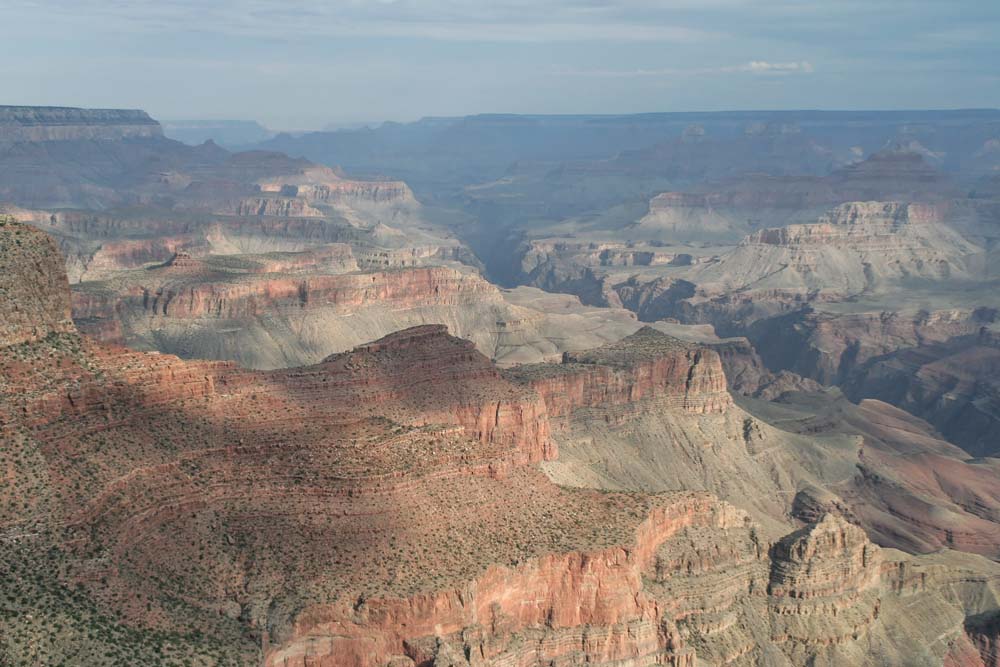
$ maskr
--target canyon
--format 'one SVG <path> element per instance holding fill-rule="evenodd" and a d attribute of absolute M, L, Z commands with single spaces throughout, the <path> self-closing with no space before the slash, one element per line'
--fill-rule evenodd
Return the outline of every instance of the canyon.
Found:
<path fill-rule="evenodd" d="M 729 394 L 719 354 L 648 328 L 592 352 L 566 353 L 563 364 L 499 372 L 473 345 L 434 325 L 407 329 L 312 365 L 264 372 L 243 369 L 230 362 L 187 361 L 95 342 L 76 333 L 69 322 L 70 292 L 54 242 L 41 232 L 9 220 L 0 229 L 0 286 L 5 292 L 1 413 L 8 484 L 1 503 L 5 574 L 22 583 L 8 600 L 17 614 L 3 617 L 10 659 L 58 660 L 69 649 L 77 656 L 160 655 L 242 664 L 262 659 L 266 665 L 543 664 L 556 659 L 571 664 L 727 664 L 868 663 L 875 655 L 912 664 L 935 664 L 950 655 L 986 655 L 991 644 L 972 621 L 995 606 L 1000 572 L 989 559 L 947 550 L 921 557 L 873 545 L 863 531 L 833 511 L 798 528 L 786 518 L 759 525 L 750 512 L 702 491 L 612 490 L 554 484 L 550 479 L 563 457 L 563 433 L 579 418 L 614 412 L 620 426 L 644 415 L 643 403 L 654 401 L 661 419 L 709 420 L 741 415 Z M 106 629 L 69 645 L 34 632 L 36 619 L 79 627 L 96 613 Z M 20 558 L 41 553 L 34 578 L 18 579 Z M 36 299 L 38 265 L 54 271 L 44 299 Z M 33 310 L 30 322 L 8 318 L 25 299 Z M 938 612 L 914 618 L 903 611 L 918 605 Z M 928 643 L 918 638 L 942 635 L 947 642 Z M 739 437 L 753 439 L 752 424 Z"/>
<path fill-rule="evenodd" d="M 166 129 L 142 111 L 0 106 L 0 572 L 0 664 L 318 667 L 414 667 L 928 665 L 983 667 L 995 664 L 1000 640 L 1000 497 L 997 260 L 1000 202 L 992 161 L 996 112 L 749 112 L 620 116 L 474 116 L 333 132 L 274 135 L 248 123 L 184 121 Z M 230 151 L 223 139 L 247 135 L 261 142 Z"/>

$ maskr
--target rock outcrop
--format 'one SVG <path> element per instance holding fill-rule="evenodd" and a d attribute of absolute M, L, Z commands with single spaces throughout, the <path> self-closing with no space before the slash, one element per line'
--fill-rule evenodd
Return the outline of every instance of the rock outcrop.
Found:
<path fill-rule="evenodd" d="M 719 343 L 715 343 L 711 346 L 720 356 L 729 387 L 732 391 L 747 396 L 773 401 L 789 391 L 808 392 L 821 391 L 821 385 L 816 381 L 786 370 L 771 371 L 747 338 L 732 338 Z"/>
<path fill-rule="evenodd" d="M 496 291 L 477 276 L 442 267 L 427 267 L 375 273 L 354 273 L 338 275 L 314 275 L 292 278 L 267 273 L 251 274 L 253 278 L 239 281 L 195 282 L 187 285 L 177 270 L 185 267 L 179 264 L 166 263 L 161 281 L 150 281 L 147 287 L 132 287 L 110 302 L 101 297 L 93 299 L 87 291 L 74 292 L 74 314 L 78 319 L 108 318 L 124 309 L 136 311 L 136 315 L 183 319 L 211 318 L 236 320 L 280 313 L 288 307 L 302 309 L 328 307 L 349 309 L 362 307 L 415 308 L 424 305 L 446 306 L 479 298 L 496 298 Z M 180 278 L 176 284 L 170 279 Z"/>
<path fill-rule="evenodd" d="M 50 335 L 73 332 L 69 306 L 69 293 L 61 260 L 51 236 L 17 223 L 8 216 L 0 216 L 0 347 L 36 342 Z"/>
<path fill-rule="evenodd" d="M 244 199 L 238 202 L 231 208 L 217 210 L 221 213 L 239 216 L 266 216 L 289 217 L 323 217 L 323 212 L 311 206 L 304 200 L 291 198 L 273 197 L 269 198 L 261 197 Z"/>
<path fill-rule="evenodd" d="M 733 404 L 727 390 L 725 375 L 718 354 L 712 350 L 675 339 L 650 327 L 644 328 L 616 343 L 581 353 L 564 353 L 562 364 L 527 365 L 506 370 L 507 376 L 529 385 L 542 396 L 551 417 L 567 417 L 578 409 L 623 406 L 654 398 L 685 411 L 699 414 L 722 413 Z"/>
<path fill-rule="evenodd" d="M 745 223 L 735 214 L 722 208 L 718 197 L 700 193 L 666 192 L 653 197 L 649 203 L 649 212 L 638 221 L 636 227 L 631 233 L 640 236 L 650 236 L 654 238 L 682 240 L 687 242 L 709 239 L 723 239 L 743 236 L 747 230 Z"/>
<path fill-rule="evenodd" d="M 258 182 L 261 192 L 299 199 L 311 203 L 348 204 L 352 202 L 364 202 L 378 204 L 397 202 L 414 202 L 412 193 L 408 186 L 401 181 L 357 181 L 344 178 L 342 174 L 325 167 L 309 167 L 296 174 L 290 174 L 277 178 L 263 179 Z"/>

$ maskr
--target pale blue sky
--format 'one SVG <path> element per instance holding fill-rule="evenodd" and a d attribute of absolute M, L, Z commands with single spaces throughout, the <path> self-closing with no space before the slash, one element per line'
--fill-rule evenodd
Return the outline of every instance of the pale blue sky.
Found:
<path fill-rule="evenodd" d="M 158 118 L 250 118 L 280 129 L 316 128 L 328 123 L 415 119 L 422 116 L 494 112 L 553 113 L 618 113 L 654 111 L 799 108 L 846 109 L 1000 107 L 1000 0 L 934 2 L 915 0 L 495 0 L 489 3 L 458 0 L 0 0 L 0 24 L 6 28 L 0 43 L 0 103 L 144 108 Z"/>

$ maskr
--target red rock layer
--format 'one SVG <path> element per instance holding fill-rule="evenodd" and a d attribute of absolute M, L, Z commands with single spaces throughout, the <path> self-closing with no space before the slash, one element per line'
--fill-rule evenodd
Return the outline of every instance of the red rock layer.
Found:
<path fill-rule="evenodd" d="M 322 606 L 305 609 L 294 629 L 295 640 L 265 656 L 269 667 L 331 667 L 336 666 L 377 667 L 393 656 L 405 656 L 417 664 L 429 664 L 442 653 L 442 644 L 457 642 L 484 664 L 501 661 L 505 664 L 531 665 L 580 660 L 602 664 L 637 664 L 693 665 L 688 656 L 674 654 L 674 640 L 660 632 L 661 604 L 643 591 L 643 574 L 651 569 L 657 547 L 680 530 L 694 525 L 727 528 L 745 525 L 746 515 L 703 494 L 691 495 L 672 503 L 658 504 L 639 526 L 632 544 L 589 552 L 545 555 L 515 567 L 493 567 L 461 589 L 410 598 L 366 601 L 362 606 Z M 521 646 L 526 635 L 535 639 L 531 646 Z"/>
<path fill-rule="evenodd" d="M 562 365 L 542 364 L 511 369 L 508 376 L 528 384 L 544 398 L 550 416 L 556 417 L 567 416 L 578 408 L 598 408 L 630 404 L 649 398 L 657 398 L 686 411 L 702 414 L 723 412 L 732 404 L 720 358 L 716 351 L 681 342 L 649 327 L 645 327 L 634 334 L 616 343 L 591 351 L 580 353 L 565 353 Z"/>
<path fill-rule="evenodd" d="M 168 268 L 149 278 L 149 286 L 136 285 L 125 289 L 122 294 L 86 291 L 73 292 L 73 316 L 82 320 L 112 318 L 121 310 L 165 317 L 187 319 L 205 317 L 229 319 L 251 318 L 278 312 L 285 308 L 333 307 L 354 308 L 376 304 L 387 307 L 404 308 L 426 305 L 456 305 L 471 299 L 497 299 L 495 288 L 477 276 L 442 267 L 420 267 L 403 270 L 363 274 L 325 275 L 302 277 L 256 275 L 213 283 L 211 274 L 204 276 L 172 273 Z"/>
<path fill-rule="evenodd" d="M 166 262 L 179 252 L 187 251 L 196 244 L 194 237 L 184 236 L 176 237 L 161 237 L 153 239 L 132 239 L 103 243 L 97 251 L 88 259 L 84 260 L 82 270 L 88 280 L 109 272 L 141 267 L 150 264 Z"/>

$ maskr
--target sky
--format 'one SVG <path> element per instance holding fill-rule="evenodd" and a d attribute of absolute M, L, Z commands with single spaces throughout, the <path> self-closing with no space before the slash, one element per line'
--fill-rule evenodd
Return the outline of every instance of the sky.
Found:
<path fill-rule="evenodd" d="M 0 104 L 142 108 L 158 119 L 254 119 L 274 129 L 315 129 L 327 126 L 491 112 L 524 113 L 618 113 L 750 109 L 871 109 L 1000 107 L 1000 0 L 0 0 Z"/>

